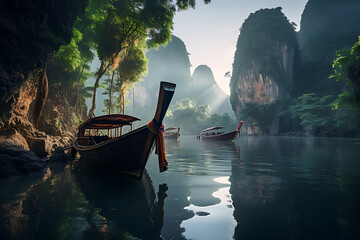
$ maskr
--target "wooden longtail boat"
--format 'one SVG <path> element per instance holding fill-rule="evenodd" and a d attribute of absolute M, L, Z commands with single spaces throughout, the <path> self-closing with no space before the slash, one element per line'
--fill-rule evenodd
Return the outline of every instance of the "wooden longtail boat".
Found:
<path fill-rule="evenodd" d="M 156 139 L 157 152 L 159 159 L 160 172 L 167 170 L 167 163 L 165 155 L 164 143 L 162 129 L 162 122 L 172 98 L 175 90 L 175 84 L 166 82 L 161 82 L 157 107 L 155 115 L 152 121 L 148 124 L 144 126 L 120 136 L 115 137 L 103 136 L 93 136 L 91 131 L 97 131 L 100 129 L 107 129 L 110 131 L 123 126 L 128 125 L 132 126 L 132 122 L 140 119 L 130 116 L 118 114 L 106 115 L 98 117 L 90 118 L 79 126 L 79 131 L 77 139 L 73 143 L 74 148 L 80 153 L 80 161 L 86 165 L 93 168 L 114 172 L 132 175 L 140 178 L 142 175 L 149 156 L 153 148 Z"/>
<path fill-rule="evenodd" d="M 177 140 L 178 142 L 180 135 L 180 127 L 176 128 L 170 127 L 171 128 L 166 128 L 164 132 L 164 138 L 167 139 Z"/>
<path fill-rule="evenodd" d="M 239 131 L 242 125 L 243 121 L 240 121 L 238 128 L 235 130 L 230 132 L 224 133 L 224 127 L 218 126 L 211 127 L 203 130 L 198 137 L 201 139 L 206 140 L 235 140 L 236 137 L 239 133 L 240 135 Z"/>

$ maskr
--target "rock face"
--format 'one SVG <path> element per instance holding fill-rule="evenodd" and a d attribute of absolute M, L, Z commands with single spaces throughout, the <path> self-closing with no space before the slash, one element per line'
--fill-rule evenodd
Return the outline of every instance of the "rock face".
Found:
<path fill-rule="evenodd" d="M 341 1 L 333 0 L 309 0 L 305 7 L 301 17 L 301 27 L 298 35 L 299 45 L 303 55 L 306 57 L 313 57 L 317 58 L 331 55 L 345 45 L 349 45 L 346 47 L 350 47 L 357 41 L 357 37 L 360 33 L 359 31 L 360 17 L 360 2 L 357 0 L 345 0 Z"/>
<path fill-rule="evenodd" d="M 31 104 L 35 99 L 40 77 L 44 77 L 44 70 L 47 64 L 52 61 L 60 45 L 65 44 L 70 41 L 72 34 L 72 26 L 77 17 L 83 12 L 89 0 L 79 0 L 49 1 L 42 0 L 30 1 L 21 1 L 21 2 L 5 0 L 0 2 L 0 105 L 0 129 L 14 132 L 11 134 L 4 132 L 0 133 L 2 141 L 22 146 L 26 149 L 32 140 L 39 137 L 46 137 L 45 133 L 34 128 L 31 115 Z M 54 147 L 60 143 L 60 140 L 46 138 L 46 142 Z M 49 133 L 56 135 L 53 131 Z M 45 126 L 41 129 L 45 130 Z"/>
<path fill-rule="evenodd" d="M 230 100 L 229 96 L 224 93 L 220 88 L 216 82 L 213 75 L 212 70 L 208 66 L 204 65 L 199 65 L 194 71 L 192 77 L 193 81 L 192 88 L 193 99 L 195 99 L 198 104 L 209 105 L 212 111 L 212 112 L 220 114 L 228 113 L 229 115 L 233 113 L 232 108 L 231 110 Z"/>
<path fill-rule="evenodd" d="M 43 158 L 47 156 L 51 149 L 51 147 L 47 142 L 45 138 L 35 138 L 33 139 L 32 139 L 29 145 L 30 148 L 38 157 Z"/>
<path fill-rule="evenodd" d="M 329 80 L 329 76 L 333 74 L 333 70 L 332 65 L 333 61 L 336 57 L 336 51 L 352 47 L 357 40 L 360 33 L 359 29 L 360 21 L 360 1 L 356 0 L 345 0 L 341 1 L 333 0 L 309 0 L 305 7 L 304 11 L 301 18 L 301 27 L 298 36 L 298 40 L 302 58 L 301 61 L 302 68 L 299 73 L 295 75 L 295 87 L 300 92 L 313 92 L 322 95 L 338 95 L 341 91 L 341 86 L 338 81 Z"/>
<path fill-rule="evenodd" d="M 7 179 L 20 176 L 38 172 L 39 173 L 43 172 L 46 167 L 46 163 L 34 154 L 33 152 L 25 150 L 22 147 L 2 143 L 0 145 L 0 179 Z"/>
<path fill-rule="evenodd" d="M 294 28 L 281 11 L 281 7 L 275 9 L 263 9 L 251 14 L 242 26 L 237 45 L 233 66 L 233 71 L 230 84 L 231 96 L 230 98 L 233 110 L 239 120 L 245 120 L 242 130 L 244 132 L 255 134 L 259 133 L 259 129 L 250 127 L 246 119 L 240 119 L 240 111 L 246 102 L 254 102 L 262 104 L 267 104 L 272 103 L 278 99 L 289 94 L 289 90 L 293 80 L 293 74 L 294 62 L 296 58 L 298 49 Z M 278 132 L 279 128 L 279 119 L 274 118 L 269 134 L 274 134 Z"/>
<path fill-rule="evenodd" d="M 0 120 L 0 126 L 5 127 L 5 125 L 14 125 L 19 118 L 27 115 L 31 103 L 35 98 L 37 85 L 42 72 L 46 65 L 54 56 L 54 52 L 58 49 L 60 45 L 70 41 L 72 34 L 72 25 L 76 18 L 84 9 L 87 4 L 88 0 L 70 0 L 51 2 L 42 0 L 34 1 L 24 1 L 20 2 L 5 0 L 0 3 L 0 46 L 0 111 L 4 114 Z"/>
<path fill-rule="evenodd" d="M 21 147 L 26 150 L 29 150 L 29 147 L 27 142 L 25 138 L 18 132 L 15 129 L 11 128 L 12 129 L 8 129 L 1 131 L 0 132 L 0 144 L 3 143 L 7 143 L 12 145 L 16 145 Z"/>

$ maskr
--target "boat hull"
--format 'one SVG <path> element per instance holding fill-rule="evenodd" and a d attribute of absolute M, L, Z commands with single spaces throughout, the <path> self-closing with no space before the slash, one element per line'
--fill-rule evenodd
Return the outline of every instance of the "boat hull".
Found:
<path fill-rule="evenodd" d="M 179 140 L 179 134 L 177 133 L 173 134 L 170 134 L 164 135 L 164 139 L 175 140 Z"/>
<path fill-rule="evenodd" d="M 76 140 L 74 143 L 74 148 L 80 153 L 80 161 L 90 167 L 103 170 L 125 174 L 133 175 L 137 177 L 141 177 L 150 154 L 153 148 L 154 142 L 156 135 L 145 126 L 142 127 L 122 136 L 111 139 L 94 145 L 86 146 L 80 145 Z"/>
<path fill-rule="evenodd" d="M 236 136 L 237 133 L 238 135 L 238 131 L 236 130 L 234 131 L 233 131 L 221 134 L 213 135 L 201 135 L 200 138 L 204 140 L 213 140 L 220 141 L 233 140 Z"/>

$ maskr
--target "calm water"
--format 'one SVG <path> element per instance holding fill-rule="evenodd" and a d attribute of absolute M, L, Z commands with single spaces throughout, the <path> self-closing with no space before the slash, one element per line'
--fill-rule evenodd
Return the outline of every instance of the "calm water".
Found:
<path fill-rule="evenodd" d="M 46 174 L 35 179 L 24 179 L 9 183 L 0 183 L 0 239 L 162 239 L 249 239 L 360 239 L 360 139 L 295 138 L 277 137 L 243 137 L 234 143 L 208 143 L 197 140 L 195 136 L 182 136 L 179 143 L 167 141 L 166 146 L 169 169 L 166 173 L 158 173 L 157 156 L 152 154 L 147 165 L 148 173 L 141 182 L 109 174 L 100 174 L 95 171 L 80 166 L 77 162 L 67 165 L 53 164 Z"/>

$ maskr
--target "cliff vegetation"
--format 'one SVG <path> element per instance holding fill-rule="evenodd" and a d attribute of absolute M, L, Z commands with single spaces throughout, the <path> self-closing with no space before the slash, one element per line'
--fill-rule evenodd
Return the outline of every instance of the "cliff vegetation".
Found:
<path fill-rule="evenodd" d="M 260 128 L 256 122 L 263 120 L 249 116 L 245 110 L 240 110 L 248 104 L 254 102 L 261 104 L 271 104 L 281 98 L 289 96 L 289 91 L 293 81 L 293 71 L 294 65 L 298 58 L 298 47 L 295 30 L 295 25 L 289 22 L 279 7 L 274 9 L 262 9 L 252 14 L 246 19 L 241 28 L 234 59 L 233 68 L 230 85 L 231 93 L 230 99 L 237 118 L 245 121 L 243 130 L 249 133 L 256 134 L 264 132 L 272 134 L 279 132 L 279 126 L 284 126 L 285 123 L 274 114 L 266 116 L 267 122 L 266 130 Z M 264 108 L 256 108 L 259 116 L 268 114 Z"/>
<path fill-rule="evenodd" d="M 294 24 L 288 22 L 285 16 L 281 13 L 280 8 L 260 10 L 249 16 L 242 26 L 235 55 L 231 83 L 231 100 L 233 108 L 239 119 L 244 119 L 248 127 L 243 129 L 252 134 L 284 134 L 298 131 L 317 136 L 359 136 L 360 128 L 358 118 L 360 113 L 358 107 L 358 83 L 359 79 L 358 48 L 357 38 L 360 33 L 357 27 L 360 22 L 360 2 L 353 0 L 340 1 L 309 0 L 302 15 L 300 32 L 296 33 L 294 29 Z M 274 41 L 292 47 L 294 54 L 292 58 L 286 57 L 282 51 L 276 50 Z M 286 78 L 282 77 L 287 71 L 283 68 L 278 67 L 279 60 L 275 56 L 282 56 L 290 71 Z M 278 26 L 279 32 L 271 28 L 275 21 L 283 24 Z M 278 16 L 277 20 L 270 20 L 270 12 L 273 17 Z M 267 89 L 268 94 L 264 91 L 254 91 L 254 89 Z M 271 31 L 266 28 L 268 21 Z M 259 96 L 258 92 L 262 92 L 263 97 Z M 262 59 L 257 61 L 253 59 Z"/>

